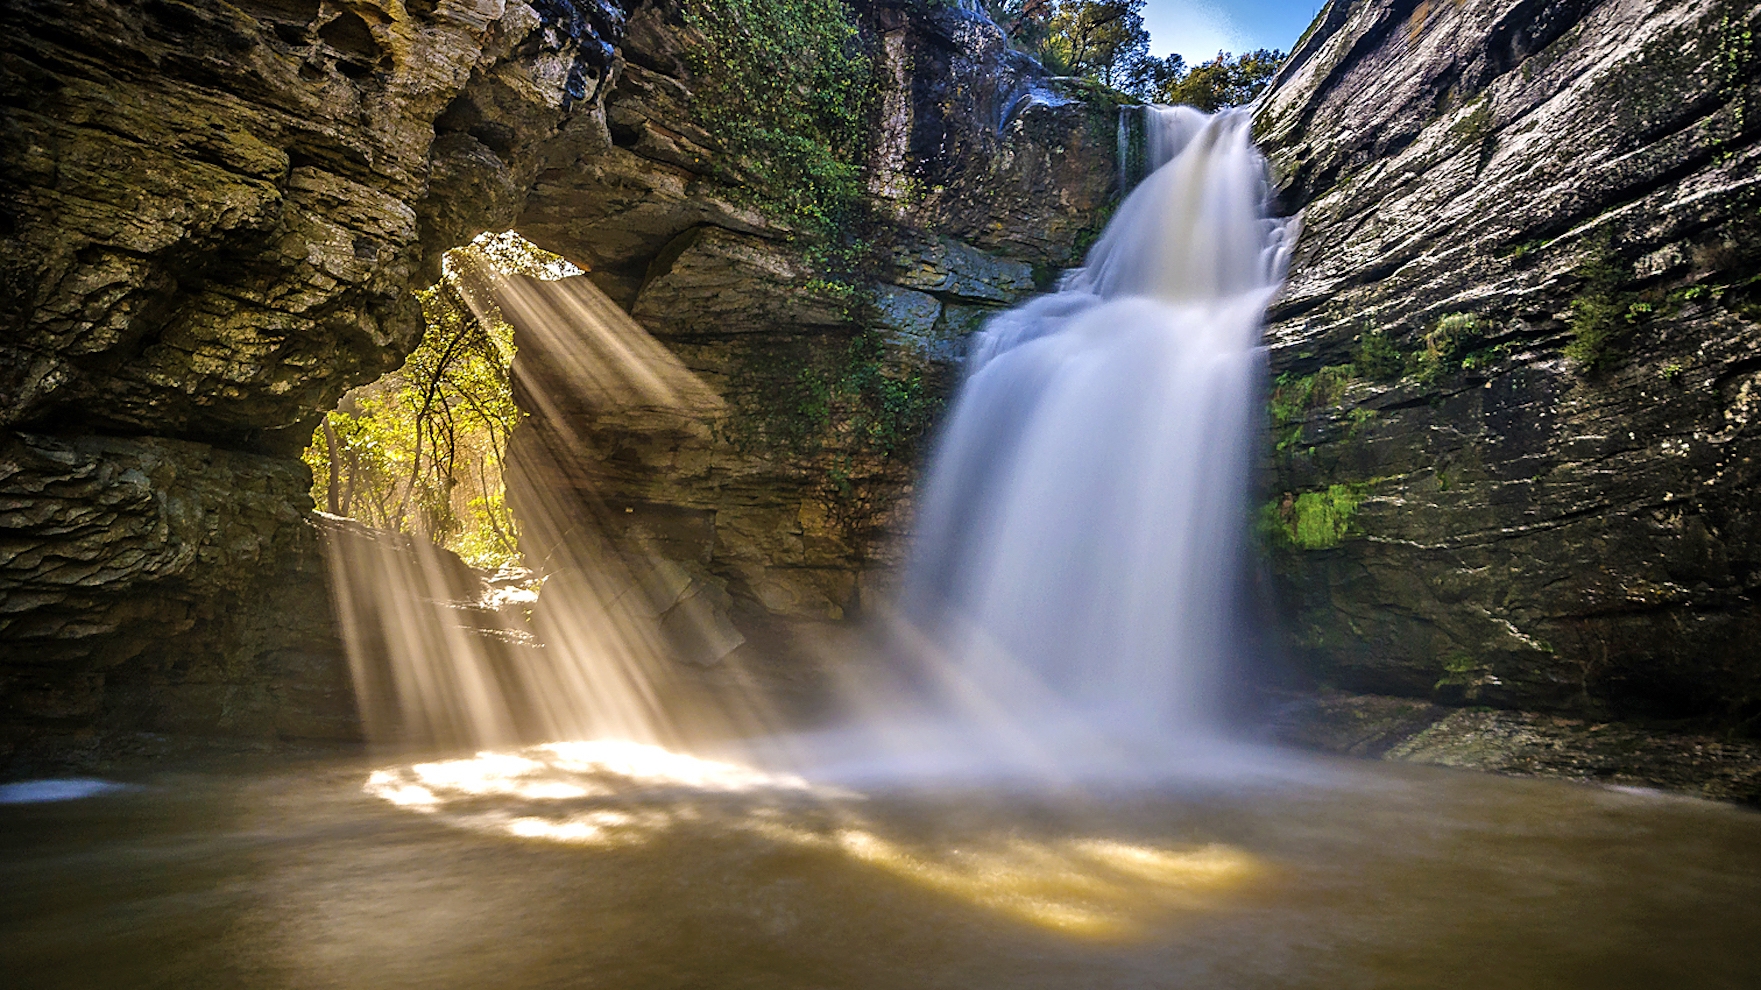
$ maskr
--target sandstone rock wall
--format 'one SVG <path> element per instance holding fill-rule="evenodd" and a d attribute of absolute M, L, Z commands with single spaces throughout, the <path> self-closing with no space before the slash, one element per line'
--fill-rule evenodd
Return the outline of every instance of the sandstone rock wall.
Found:
<path fill-rule="evenodd" d="M 1761 577 L 1760 424 L 1761 322 L 1761 69 L 1752 40 L 1761 12 L 1750 3 L 1704 0 L 1557 0 L 1456 3 L 1333 0 L 1285 67 L 1256 119 L 1287 212 L 1304 223 L 1289 287 L 1271 315 L 1272 365 L 1282 379 L 1264 521 L 1296 655 L 1313 677 L 1345 687 L 1498 704 L 1747 720 L 1761 713 Z"/>

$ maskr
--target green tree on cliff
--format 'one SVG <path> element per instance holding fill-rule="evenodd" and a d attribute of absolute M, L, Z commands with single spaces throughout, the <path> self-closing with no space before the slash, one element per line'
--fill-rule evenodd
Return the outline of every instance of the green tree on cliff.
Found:
<path fill-rule="evenodd" d="M 1108 86 L 1115 86 L 1124 81 L 1130 66 L 1147 56 L 1149 37 L 1141 16 L 1144 0 L 1063 0 L 1048 22 L 1049 38 L 1044 47 L 1061 59 L 1069 74 L 1092 77 Z"/>
<path fill-rule="evenodd" d="M 1186 71 L 1183 60 L 1177 55 L 1170 56 L 1157 66 L 1146 66 L 1131 80 L 1141 87 L 1134 95 L 1159 103 L 1187 105 L 1209 112 L 1250 103 L 1265 89 L 1286 57 L 1286 53 L 1278 50 L 1262 49 L 1237 55 L 1220 52 L 1213 59 Z"/>
<path fill-rule="evenodd" d="M 1177 53 L 1160 58 L 1148 55 L 1137 60 L 1129 66 L 1119 89 L 1145 102 L 1167 102 L 1158 99 L 1160 93 L 1187 78 L 1189 70 L 1182 56 Z"/>
<path fill-rule="evenodd" d="M 1047 69 L 1058 74 L 1088 77 L 1147 102 L 1189 105 L 1208 112 L 1249 103 L 1263 91 L 1287 55 L 1282 51 L 1262 49 L 1237 55 L 1219 52 L 1215 58 L 1191 68 L 1179 53 L 1156 58 L 1148 53 L 1149 37 L 1141 16 L 1144 0 L 992 0 L 987 11 L 1016 47 L 1036 56 Z"/>
<path fill-rule="evenodd" d="M 1015 46 L 1036 56 L 1053 73 L 1093 78 L 1111 87 L 1124 84 L 1134 64 L 1147 57 L 1149 37 L 1141 16 L 1144 0 L 996 0 L 989 9 L 990 16 L 1008 35 Z"/>

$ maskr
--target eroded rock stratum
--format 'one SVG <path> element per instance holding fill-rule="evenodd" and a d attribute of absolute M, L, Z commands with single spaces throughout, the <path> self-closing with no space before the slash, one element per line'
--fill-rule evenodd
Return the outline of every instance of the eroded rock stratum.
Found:
<path fill-rule="evenodd" d="M 437 124 L 464 90 L 517 90 L 516 125 L 544 131 L 609 71 L 608 52 L 589 49 L 596 33 L 616 30 L 622 15 L 611 7 L 560 31 L 556 4 L 545 14 L 492 2 L 409 5 L 278 0 L 236 5 L 166 1 L 147 4 L 7 2 L 0 87 L 5 103 L 0 319 L 6 322 L 0 408 L 8 432 L 0 467 L 5 520 L 0 566 L 0 703 L 8 742 L 102 727 L 303 736 L 350 735 L 354 721 L 331 633 L 304 468 L 295 457 L 320 413 L 348 388 L 395 366 L 420 332 L 420 314 L 409 293 L 457 238 L 508 220 L 517 201 L 461 194 L 455 179 L 494 155 L 468 136 L 437 138 Z"/>
<path fill-rule="evenodd" d="M 1354 689 L 1495 704 L 1748 720 L 1761 711 L 1761 500 L 1761 406 L 1761 285 L 1761 70 L 1752 39 L 1761 14 L 1751 3 L 1619 1 L 1443 4 L 1402 2 L 1330 3 L 1257 114 L 1285 207 L 1305 223 L 1289 287 L 1272 314 L 1275 455 L 1262 518 L 1300 663 L 1319 680 Z"/>
<path fill-rule="evenodd" d="M 421 330 L 411 289 L 433 281 L 441 254 L 485 230 L 514 228 L 581 264 L 727 400 L 723 419 L 690 425 L 601 422 L 575 408 L 573 462 L 542 483 L 628 510 L 625 543 L 686 565 L 744 621 L 846 617 L 890 558 L 911 481 L 910 431 L 816 412 L 803 420 L 792 389 L 807 381 L 905 396 L 932 414 L 964 334 L 1076 257 L 1114 193 L 1114 106 L 1059 84 L 1006 48 L 993 25 L 955 5 L 863 2 L 852 10 L 877 70 L 869 186 L 874 198 L 873 250 L 856 285 L 828 304 L 793 232 L 742 198 L 716 137 L 693 115 L 690 28 L 677 2 L 274 0 L 6 2 L 0 81 L 6 111 L 1 176 L 0 423 L 7 431 L 0 473 L 0 749 L 114 729 L 299 737 L 351 735 L 355 724 L 325 597 L 305 469 L 294 456 L 341 393 L 396 366 Z"/>

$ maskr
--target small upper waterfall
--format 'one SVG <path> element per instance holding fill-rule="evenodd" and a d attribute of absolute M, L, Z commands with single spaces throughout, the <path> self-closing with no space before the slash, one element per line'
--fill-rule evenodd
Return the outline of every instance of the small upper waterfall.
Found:
<path fill-rule="evenodd" d="M 930 675 L 958 719 L 989 719 L 1012 727 L 1011 737 L 1031 741 L 1059 724 L 1118 738 L 1178 741 L 1205 737 L 1216 721 L 1216 684 L 1228 651 L 1263 359 L 1259 345 L 1264 312 L 1279 284 L 1287 253 L 1283 222 L 1270 218 L 1263 162 L 1250 141 L 1250 115 L 1235 110 L 1209 116 L 1188 108 L 1150 107 L 1144 114 L 1146 164 L 1153 170 L 1126 198 L 1080 269 L 1069 273 L 1058 291 L 996 316 L 973 342 L 968 372 L 927 473 L 902 613 L 927 647 Z"/>

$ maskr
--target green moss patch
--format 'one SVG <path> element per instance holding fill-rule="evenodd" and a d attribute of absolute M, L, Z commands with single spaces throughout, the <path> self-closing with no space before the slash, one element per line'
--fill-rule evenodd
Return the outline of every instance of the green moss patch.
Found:
<path fill-rule="evenodd" d="M 1413 368 L 1420 380 L 1433 384 L 1441 380 L 1462 366 L 1461 359 L 1483 334 L 1483 323 L 1472 313 L 1458 312 L 1444 315 L 1423 339 L 1423 348 L 1414 355 Z"/>
<path fill-rule="evenodd" d="M 1373 381 L 1386 382 L 1397 380 L 1403 374 L 1405 367 L 1405 357 L 1387 333 L 1381 330 L 1362 333 L 1353 352 L 1353 367 L 1364 377 Z"/>
<path fill-rule="evenodd" d="M 1317 550 L 1335 547 L 1356 530 L 1354 521 L 1359 508 L 1368 493 L 1367 484 L 1334 484 L 1323 490 L 1298 493 L 1287 493 L 1263 506 L 1260 514 L 1259 527 L 1262 536 L 1274 545 L 1307 550 Z"/>
<path fill-rule="evenodd" d="M 1286 372 L 1276 379 L 1270 401 L 1270 411 L 1274 425 L 1283 426 L 1302 419 L 1308 410 L 1334 404 L 1342 397 L 1357 373 L 1352 364 L 1325 366 L 1314 374 L 1299 377 Z"/>
<path fill-rule="evenodd" d="M 1630 281 L 1630 270 L 1614 250 L 1606 236 L 1592 250 L 1589 258 L 1574 271 L 1583 280 L 1580 292 L 1570 300 L 1568 322 L 1573 336 L 1562 352 L 1588 373 L 1604 370 L 1621 356 L 1621 346 L 1636 327 L 1651 316 L 1656 307 L 1654 302 L 1624 288 Z"/>
<path fill-rule="evenodd" d="M 743 450 L 770 448 L 810 457 L 832 449 L 890 458 L 913 459 L 945 404 L 949 385 L 933 366 L 921 366 L 901 358 L 872 330 L 862 330 L 844 340 L 817 345 L 805 340 L 756 345 L 738 354 L 735 372 L 743 384 L 737 391 L 737 414 L 729 425 L 731 442 Z"/>

